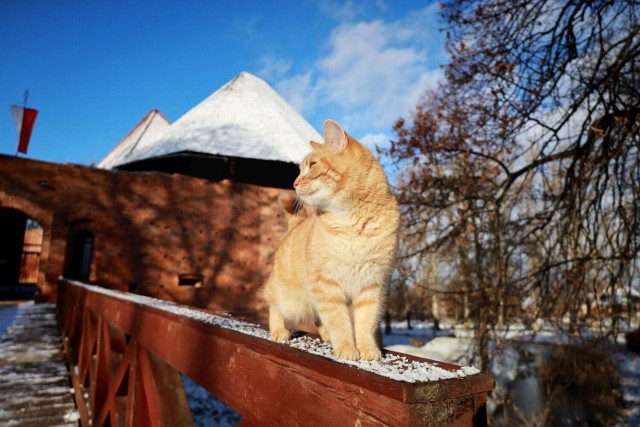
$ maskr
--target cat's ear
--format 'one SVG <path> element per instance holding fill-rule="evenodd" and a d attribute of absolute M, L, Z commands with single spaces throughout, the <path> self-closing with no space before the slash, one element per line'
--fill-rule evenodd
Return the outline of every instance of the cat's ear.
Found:
<path fill-rule="evenodd" d="M 326 119 L 323 126 L 324 132 L 325 144 L 333 151 L 337 153 L 342 152 L 346 148 L 348 139 L 346 134 L 343 129 L 338 123 L 331 119 Z"/>
<path fill-rule="evenodd" d="M 311 146 L 314 150 L 322 146 L 323 145 L 319 143 L 314 141 L 310 141 L 310 144 Z"/>

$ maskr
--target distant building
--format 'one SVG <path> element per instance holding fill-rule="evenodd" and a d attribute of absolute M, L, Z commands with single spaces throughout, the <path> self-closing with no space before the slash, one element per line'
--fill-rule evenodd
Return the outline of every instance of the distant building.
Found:
<path fill-rule="evenodd" d="M 0 156 L 0 253 L 5 261 L 0 267 L 0 283 L 36 280 L 41 299 L 55 299 L 57 277 L 65 276 L 124 291 L 130 291 L 214 310 L 261 310 L 264 304 L 256 295 L 270 271 L 272 256 L 287 227 L 276 199 L 282 188 L 290 188 L 298 172 L 297 164 L 309 149 L 309 140 L 321 140 L 320 135 L 272 89 L 263 81 L 247 73 L 241 73 L 171 125 L 159 110 L 151 110 L 96 167 L 41 162 L 10 156 Z M 40 228 L 41 242 L 25 242 L 26 221 L 34 221 Z M 20 270 L 28 257 L 30 265 L 38 266 L 38 272 Z"/>

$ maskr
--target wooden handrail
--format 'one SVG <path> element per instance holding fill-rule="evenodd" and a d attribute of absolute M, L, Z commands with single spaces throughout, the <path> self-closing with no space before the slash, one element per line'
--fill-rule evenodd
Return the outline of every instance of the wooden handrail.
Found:
<path fill-rule="evenodd" d="M 80 284 L 61 279 L 59 283 L 59 319 L 83 426 L 121 425 L 180 426 L 193 424 L 179 373 L 183 373 L 225 402 L 244 417 L 241 423 L 249 425 L 418 425 L 451 426 L 486 425 L 486 395 L 493 387 L 493 379 L 484 371 L 467 376 L 460 366 L 407 357 L 419 367 L 437 367 L 447 379 L 411 382 L 391 378 L 366 370 L 376 362 L 351 366 L 266 339 L 267 332 L 251 325 L 259 334 L 235 330 L 226 326 L 227 319 L 187 307 Z"/>

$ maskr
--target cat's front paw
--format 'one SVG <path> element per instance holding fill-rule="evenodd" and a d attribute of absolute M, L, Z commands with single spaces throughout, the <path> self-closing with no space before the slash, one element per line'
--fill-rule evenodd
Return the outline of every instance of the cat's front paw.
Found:
<path fill-rule="evenodd" d="M 321 338 L 324 342 L 326 342 L 330 341 L 330 337 L 328 332 L 324 326 L 320 325 L 318 325 L 318 331 Z"/>
<path fill-rule="evenodd" d="M 275 330 L 271 330 L 270 332 L 272 337 L 277 341 L 284 342 L 282 341 L 287 341 L 290 339 L 291 335 L 290 331 L 286 329 L 279 329 Z"/>
<path fill-rule="evenodd" d="M 359 356 L 359 353 L 357 349 L 354 345 L 344 345 L 342 346 L 334 347 L 334 356 L 341 359 L 350 360 L 358 360 Z"/>
<path fill-rule="evenodd" d="M 376 346 L 368 346 L 366 347 L 360 347 L 358 348 L 361 359 L 369 361 L 380 360 L 382 356 L 380 349 Z"/>

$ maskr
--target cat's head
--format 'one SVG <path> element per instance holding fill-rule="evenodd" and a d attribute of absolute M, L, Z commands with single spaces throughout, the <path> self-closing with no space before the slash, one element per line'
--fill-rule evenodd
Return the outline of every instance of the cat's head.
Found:
<path fill-rule="evenodd" d="M 349 198 L 358 197 L 356 193 L 367 191 L 368 173 L 372 168 L 378 170 L 379 166 L 376 159 L 366 147 L 346 134 L 342 127 L 335 121 L 328 119 L 324 122 L 324 144 L 311 141 L 313 151 L 307 155 L 300 165 L 300 173 L 294 183 L 294 188 L 302 201 L 306 204 L 314 205 L 323 210 L 333 207 L 339 209 Z"/>

